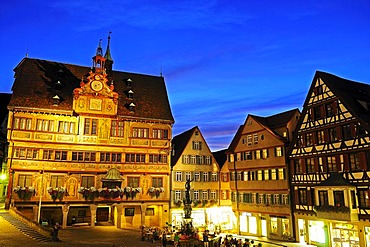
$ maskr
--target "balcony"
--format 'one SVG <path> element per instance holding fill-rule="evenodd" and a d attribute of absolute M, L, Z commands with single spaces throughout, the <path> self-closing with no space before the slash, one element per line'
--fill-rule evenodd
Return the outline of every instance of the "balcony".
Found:
<path fill-rule="evenodd" d="M 315 212 L 317 217 L 322 219 L 333 220 L 344 221 L 353 222 L 358 221 L 358 213 L 356 209 L 355 210 L 351 210 L 350 208 L 343 206 L 342 206 L 322 205 L 324 206 L 315 206 L 314 209 Z"/>

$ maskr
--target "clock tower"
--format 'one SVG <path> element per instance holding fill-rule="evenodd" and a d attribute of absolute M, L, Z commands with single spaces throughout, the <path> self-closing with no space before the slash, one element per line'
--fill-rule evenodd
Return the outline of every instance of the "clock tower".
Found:
<path fill-rule="evenodd" d="M 74 89 L 73 93 L 74 95 L 73 110 L 78 114 L 89 114 L 111 116 L 116 115 L 117 111 L 118 97 L 118 93 L 114 92 L 114 88 L 113 81 L 109 83 L 108 80 L 105 66 L 106 64 L 106 59 L 103 55 L 103 50 L 101 46 L 101 39 L 99 45 L 96 51 L 96 55 L 92 58 L 93 60 L 93 65 L 86 77 L 82 79 L 80 83 L 80 87 Z"/>

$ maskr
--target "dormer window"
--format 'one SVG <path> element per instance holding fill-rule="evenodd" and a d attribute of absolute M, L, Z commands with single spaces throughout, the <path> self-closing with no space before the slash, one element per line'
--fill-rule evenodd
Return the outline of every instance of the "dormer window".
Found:
<path fill-rule="evenodd" d="M 128 93 L 128 97 L 129 99 L 133 99 L 134 92 L 131 90 L 129 90 Z"/>
<path fill-rule="evenodd" d="M 57 95 L 56 94 L 53 98 L 53 106 L 58 106 L 60 102 L 60 97 Z"/>
<path fill-rule="evenodd" d="M 129 110 L 132 112 L 134 112 L 135 108 L 135 104 L 133 103 L 132 102 L 129 106 Z"/>
<path fill-rule="evenodd" d="M 60 90 L 62 85 L 60 81 L 58 80 L 55 84 L 55 90 Z"/>
<path fill-rule="evenodd" d="M 131 79 L 127 79 L 127 87 L 130 88 L 132 87 L 132 80 Z"/>

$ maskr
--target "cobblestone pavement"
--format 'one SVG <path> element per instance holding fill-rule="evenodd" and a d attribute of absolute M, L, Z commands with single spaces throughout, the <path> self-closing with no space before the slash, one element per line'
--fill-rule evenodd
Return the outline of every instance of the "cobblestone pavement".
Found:
<path fill-rule="evenodd" d="M 136 246 L 144 247 L 148 246 L 149 247 L 162 246 L 161 243 L 153 243 L 140 240 L 140 234 L 139 230 L 133 229 L 118 229 L 114 226 L 98 226 L 94 228 L 84 227 L 72 227 L 65 229 L 60 229 L 59 234 L 60 242 L 42 242 L 28 236 L 7 221 L 0 215 L 0 247 L 21 247 L 25 246 L 29 247 L 38 246 L 50 246 L 61 247 L 59 246 L 72 247 L 97 246 L 108 247 L 138 247 Z"/>

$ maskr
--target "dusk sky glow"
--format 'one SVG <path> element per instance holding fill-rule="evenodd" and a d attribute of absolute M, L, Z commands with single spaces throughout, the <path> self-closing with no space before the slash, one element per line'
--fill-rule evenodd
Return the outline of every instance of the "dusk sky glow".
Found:
<path fill-rule="evenodd" d="M 370 83 L 370 0 L 289 1 L 239 0 L 234 1 L 190 0 L 181 1 L 115 0 L 107 1 L 69 0 L 57 1 L 35 0 L 31 1 L 19 0 L 15 1 L 1 1 L 0 6 L 0 43 L 2 51 L 0 82 L 0 92 L 11 92 L 15 67 L 28 53 L 28 57 L 86 66 L 90 66 L 100 38 L 105 53 L 109 29 L 111 32 L 111 53 L 114 61 L 113 70 L 155 75 L 160 75 L 161 70 L 165 79 L 175 121 L 173 136 L 198 125 L 212 151 L 227 148 L 237 129 L 245 120 L 248 114 L 267 116 L 295 108 L 301 109 L 316 70 L 324 71 L 351 80 Z"/>

